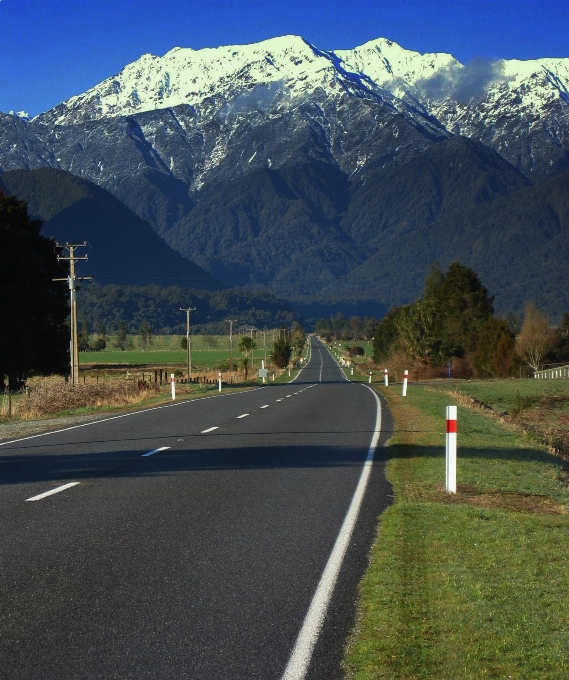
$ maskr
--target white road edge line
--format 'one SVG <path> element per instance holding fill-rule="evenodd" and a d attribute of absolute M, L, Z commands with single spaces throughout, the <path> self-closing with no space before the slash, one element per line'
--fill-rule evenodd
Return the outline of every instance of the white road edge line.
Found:
<path fill-rule="evenodd" d="M 204 433 L 208 433 L 213 431 L 220 428 L 218 427 L 220 426 L 215 426 L 211 427 L 200 432 L 203 434 Z"/>
<path fill-rule="evenodd" d="M 313 651 L 323 625 L 340 569 L 352 535 L 358 516 L 372 468 L 375 451 L 380 437 L 382 416 L 381 409 L 381 403 L 375 391 L 368 387 L 376 399 L 377 409 L 375 428 L 366 459 L 355 491 L 349 508 L 333 548 L 314 595 L 281 680 L 304 680 L 309 667 Z"/>
<path fill-rule="evenodd" d="M 142 455 L 141 457 L 146 457 L 151 456 L 157 453 L 171 448 L 172 447 L 164 446 L 151 451 Z"/>
<path fill-rule="evenodd" d="M 249 415 L 250 414 L 246 413 L 244 414 L 243 414 L 239 416 L 237 416 L 237 419 L 239 419 L 249 416 Z"/>
<path fill-rule="evenodd" d="M 37 501 L 52 495 L 63 491 L 77 485 L 81 482 L 72 482 L 43 493 L 26 499 L 26 502 L 33 501 Z"/>

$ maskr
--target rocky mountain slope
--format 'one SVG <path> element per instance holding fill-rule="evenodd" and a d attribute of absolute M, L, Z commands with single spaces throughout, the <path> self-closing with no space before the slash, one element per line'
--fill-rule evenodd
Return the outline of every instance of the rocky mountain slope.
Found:
<path fill-rule="evenodd" d="M 175 48 L 162 57 L 147 54 L 95 87 L 28 121 L 5 113 L 0 116 L 0 168 L 5 171 L 50 166 L 68 171 L 106 188 L 152 226 L 173 249 L 231 283 L 263 287 L 305 303 L 317 298 L 398 300 L 410 294 L 409 279 L 391 271 L 382 252 L 400 252 L 401 239 L 410 239 L 418 253 L 433 254 L 428 245 L 432 226 L 450 218 L 459 221 L 468 210 L 488 204 L 569 169 L 569 59 L 460 63 L 449 54 L 418 54 L 382 38 L 351 50 L 325 51 L 294 35 L 251 45 L 195 50 Z M 428 265 L 422 256 L 414 279 L 421 280 Z M 490 253 L 489 271 L 495 269 Z"/>

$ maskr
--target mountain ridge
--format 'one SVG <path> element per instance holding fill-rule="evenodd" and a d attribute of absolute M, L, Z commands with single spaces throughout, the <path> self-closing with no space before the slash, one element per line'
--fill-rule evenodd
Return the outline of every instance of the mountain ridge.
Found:
<path fill-rule="evenodd" d="M 462 227 L 472 245 L 479 239 L 470 212 L 569 170 L 569 59 L 459 63 L 452 55 L 416 53 L 382 37 L 352 50 L 322 50 L 299 36 L 286 36 L 255 44 L 198 50 L 177 48 L 160 57 L 146 55 L 102 83 L 29 121 L 5 114 L 0 114 L 0 172 L 49 166 L 66 170 L 109 191 L 152 227 L 173 248 L 225 282 L 268 289 L 303 303 L 374 298 L 379 303 L 401 299 L 397 289 L 413 295 L 414 288 L 391 276 L 389 262 L 381 262 L 380 250 L 395 253 L 405 239 L 414 239 L 412 248 L 422 268 L 426 252 L 445 260 L 446 253 L 430 246 L 431 229 Z M 373 281 L 386 276 L 390 286 L 363 285 L 362 271 L 373 271 Z"/>

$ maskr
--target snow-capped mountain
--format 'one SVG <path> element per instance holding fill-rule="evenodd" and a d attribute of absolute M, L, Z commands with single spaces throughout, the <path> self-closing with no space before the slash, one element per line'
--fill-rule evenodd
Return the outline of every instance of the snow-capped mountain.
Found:
<path fill-rule="evenodd" d="M 308 271 L 316 260 L 323 278 L 352 271 L 375 253 L 373 245 L 362 247 L 361 234 L 374 244 L 364 206 L 354 210 L 356 201 L 379 182 L 390 184 L 400 170 L 409 173 L 415 159 L 451 156 L 432 152 L 437 146 L 460 150 L 460 162 L 471 168 L 472 201 L 489 200 L 569 168 L 569 59 L 460 63 L 450 54 L 419 54 L 382 37 L 351 50 L 324 51 L 299 36 L 284 36 L 255 44 L 204 49 L 174 48 L 162 57 L 146 54 L 103 82 L 28 121 L 25 117 L 0 113 L 0 171 L 51 166 L 87 178 L 110 191 L 154 227 L 174 248 L 216 274 L 268 280 L 287 271 Z M 413 231 L 415 216 L 421 213 L 427 221 L 439 215 L 442 188 L 435 178 L 423 205 L 402 221 L 401 230 Z M 282 239 L 282 259 L 265 259 L 269 223 L 289 232 Z M 390 210 L 379 207 L 378 223 Z M 474 144 L 452 143 L 468 137 Z M 281 236 L 271 232 L 272 244 Z M 417 167 L 431 167 L 418 160 Z"/>
<path fill-rule="evenodd" d="M 403 49 L 390 41 L 383 39 L 370 42 L 352 51 L 323 51 L 298 36 L 283 36 L 251 45 L 223 47 L 199 50 L 174 48 L 162 57 L 146 54 L 117 74 L 84 93 L 72 98 L 40 117 L 46 123 L 63 125 L 112 116 L 128 115 L 182 105 L 200 106 L 211 97 L 232 102 L 236 95 L 256 90 L 264 103 L 290 107 L 301 103 L 321 89 L 329 94 L 354 89 L 379 95 L 397 81 L 413 84 L 422 79 L 429 78 L 447 68 L 458 66 L 458 62 L 446 54 L 421 54 Z M 238 102 L 241 110 L 256 104 L 254 93 L 250 102 Z"/>

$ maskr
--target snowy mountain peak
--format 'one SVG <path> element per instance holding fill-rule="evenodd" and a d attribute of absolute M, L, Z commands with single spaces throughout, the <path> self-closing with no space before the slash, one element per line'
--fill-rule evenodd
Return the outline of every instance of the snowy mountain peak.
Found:
<path fill-rule="evenodd" d="M 257 86 L 279 86 L 293 99 L 302 98 L 320 88 L 330 91 L 342 91 L 342 83 L 369 90 L 382 88 L 394 81 L 414 82 L 456 62 L 450 55 L 424 55 L 407 50 L 384 38 L 372 41 L 353 50 L 323 51 L 300 36 L 286 35 L 247 45 L 234 45 L 196 50 L 176 47 L 161 57 L 146 53 L 117 74 L 84 93 L 68 100 L 40 117 L 52 124 L 66 124 L 171 107 L 183 104 L 197 106 L 204 100 L 213 96 L 223 101 Z"/>

